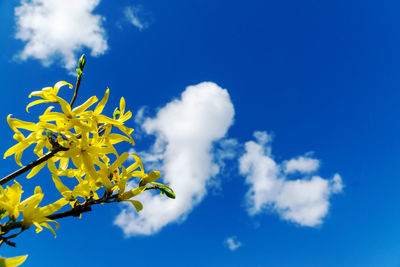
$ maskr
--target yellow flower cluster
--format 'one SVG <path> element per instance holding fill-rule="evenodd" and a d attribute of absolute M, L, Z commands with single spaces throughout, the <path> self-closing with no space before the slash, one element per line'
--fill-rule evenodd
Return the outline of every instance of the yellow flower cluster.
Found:
<path fill-rule="evenodd" d="M 124 141 L 134 144 L 131 134 L 133 129 L 127 127 L 123 124 L 133 115 L 130 111 L 125 111 L 125 99 L 121 98 L 119 106 L 115 111 L 112 118 L 101 114 L 107 102 L 109 95 L 109 90 L 107 89 L 102 99 L 93 110 L 89 110 L 98 100 L 96 96 L 92 96 L 80 106 L 72 108 L 70 104 L 58 95 L 60 88 L 67 85 L 72 89 L 72 85 L 61 80 L 52 87 L 44 88 L 40 91 L 32 92 L 29 97 L 35 96 L 40 98 L 28 104 L 27 109 L 40 103 L 54 103 L 59 104 L 61 111 L 53 111 L 53 105 L 47 108 L 37 123 L 27 122 L 12 118 L 10 114 L 7 119 L 9 125 L 15 133 L 13 138 L 19 142 L 5 152 L 4 157 L 14 155 L 17 163 L 22 166 L 21 157 L 25 149 L 35 144 L 33 151 L 39 158 L 50 152 L 56 152 L 52 157 L 33 168 L 26 178 L 34 177 L 46 164 L 52 174 L 52 178 L 56 187 L 63 197 L 52 204 L 42 207 L 38 207 L 44 195 L 38 185 L 33 195 L 21 202 L 22 186 L 15 181 L 13 185 L 4 189 L 0 187 L 0 220 L 8 215 L 10 220 L 15 221 L 21 212 L 23 216 L 21 222 L 24 228 L 29 228 L 32 224 L 37 227 L 36 232 L 42 231 L 42 226 L 50 229 L 54 232 L 47 222 L 56 222 L 48 217 L 69 203 L 72 208 L 85 204 L 111 202 L 128 201 L 132 203 L 139 212 L 142 208 L 142 204 L 138 201 L 130 199 L 148 189 L 157 189 L 171 198 L 176 198 L 173 192 L 168 186 L 154 182 L 160 177 L 160 173 L 156 171 L 145 173 L 142 163 L 138 155 L 132 154 L 135 162 L 127 168 L 122 165 L 130 156 L 126 152 L 119 155 L 114 145 Z M 76 178 L 76 186 L 72 189 L 68 188 L 62 181 L 61 176 Z M 128 190 L 127 182 L 136 177 L 137 188 Z M 116 127 L 122 134 L 112 132 Z M 100 191 L 103 196 L 99 197 Z M 30 133 L 25 136 L 26 131 Z"/>

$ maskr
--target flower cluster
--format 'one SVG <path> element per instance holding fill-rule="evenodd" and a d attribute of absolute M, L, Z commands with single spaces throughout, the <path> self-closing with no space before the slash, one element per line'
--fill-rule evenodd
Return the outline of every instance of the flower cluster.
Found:
<path fill-rule="evenodd" d="M 65 100 L 58 95 L 60 88 L 67 85 L 72 88 L 71 84 L 61 81 L 51 87 L 47 87 L 39 91 L 32 92 L 29 97 L 40 97 L 27 105 L 27 110 L 33 106 L 44 103 L 54 103 L 59 105 L 60 111 L 55 111 L 53 106 L 48 107 L 40 117 L 37 123 L 23 121 L 13 118 L 9 115 L 7 119 L 9 125 L 15 134 L 13 138 L 19 142 L 5 152 L 4 157 L 14 155 L 16 163 L 21 165 L 21 158 L 24 150 L 34 145 L 33 152 L 40 158 L 51 154 L 51 157 L 32 168 L 26 178 L 34 177 L 46 164 L 50 171 L 55 185 L 62 197 L 50 205 L 38 207 L 44 195 L 41 188 L 37 186 L 33 195 L 21 202 L 22 186 L 15 181 L 13 185 L 4 189 L 0 187 L 0 219 L 8 216 L 10 222 L 15 222 L 22 212 L 21 228 L 26 229 L 33 225 L 37 227 L 36 231 L 40 232 L 44 226 L 54 232 L 53 228 L 47 223 L 54 222 L 58 228 L 57 222 L 52 219 L 58 217 L 54 214 L 68 204 L 72 207 L 71 215 L 77 216 L 95 204 L 125 201 L 131 202 L 139 212 L 142 208 L 142 204 L 132 198 L 149 189 L 157 189 L 169 197 L 175 198 L 173 191 L 168 186 L 155 182 L 162 175 L 157 171 L 145 172 L 139 156 L 135 154 L 130 155 L 125 152 L 119 155 L 114 146 L 121 142 L 128 142 L 133 145 L 134 141 L 131 136 L 133 129 L 127 127 L 123 124 L 132 116 L 131 112 L 125 110 L 125 101 L 123 96 L 112 117 L 108 117 L 102 114 L 109 96 L 109 88 L 100 102 L 94 95 L 81 105 L 74 108 Z M 67 187 L 61 179 L 76 178 L 76 185 L 72 188 Z M 134 162 L 128 167 L 122 166 L 129 156 L 133 156 Z M 132 179 L 136 180 L 137 187 L 133 189 L 126 183 Z M 10 228 L 10 223 L 2 225 L 2 234 Z M 92 111 L 88 109 L 98 102 Z M 117 128 L 120 133 L 112 132 Z"/>

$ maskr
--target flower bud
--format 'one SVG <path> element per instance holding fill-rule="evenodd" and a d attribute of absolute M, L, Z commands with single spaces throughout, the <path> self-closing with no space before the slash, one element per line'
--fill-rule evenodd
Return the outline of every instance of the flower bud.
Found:
<path fill-rule="evenodd" d="M 78 66 L 81 71 L 83 71 L 84 68 L 86 63 L 85 55 L 83 54 L 79 60 L 79 62 Z"/>

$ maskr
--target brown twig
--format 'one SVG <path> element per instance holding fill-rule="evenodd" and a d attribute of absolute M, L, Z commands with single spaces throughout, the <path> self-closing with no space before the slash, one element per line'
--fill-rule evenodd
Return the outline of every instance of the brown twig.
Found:
<path fill-rule="evenodd" d="M 79 60 L 78 67 L 77 71 L 78 75 L 75 88 L 74 94 L 72 99 L 70 103 L 70 104 L 71 109 L 77 97 L 78 92 L 80 85 L 83 72 L 83 70 L 85 66 L 86 62 L 85 55 L 83 54 Z"/>
<path fill-rule="evenodd" d="M 28 171 L 44 162 L 53 157 L 57 153 L 61 151 L 66 151 L 69 149 L 64 147 L 63 147 L 57 143 L 52 144 L 55 148 L 47 153 L 43 156 L 32 162 L 12 173 L 8 175 L 1 179 L 0 180 L 0 185 L 3 185 L 17 177 L 22 174 Z M 99 130 L 99 135 L 100 135 L 105 132 L 105 131 L 104 127 L 100 127 Z M 81 138 L 81 134 L 78 134 L 75 138 L 80 139 Z"/>
<path fill-rule="evenodd" d="M 97 205 L 97 204 L 117 202 L 118 193 L 115 194 L 106 196 L 108 195 L 105 194 L 102 198 L 96 200 L 92 199 L 89 199 L 82 204 L 77 205 L 69 210 L 67 211 L 57 213 L 47 216 L 47 218 L 51 220 L 55 220 L 67 217 L 77 217 L 81 214 L 92 210 L 92 205 Z M 3 231 L 8 232 L 12 230 L 17 229 L 19 228 L 24 229 L 24 227 L 21 220 L 18 222 L 12 222 L 3 226 L 2 229 Z M 109 200 L 114 199 L 114 202 Z"/>
<path fill-rule="evenodd" d="M 45 154 L 45 155 L 34 161 L 14 172 L 8 175 L 0 180 L 0 185 L 3 185 L 8 182 L 22 174 L 28 171 L 46 161 L 51 158 L 57 153 L 61 151 L 65 151 L 69 149 L 59 146 L 54 149 Z"/>
<path fill-rule="evenodd" d="M 78 77 L 76 83 L 74 94 L 72 99 L 70 103 L 71 108 L 72 110 L 72 107 L 77 97 L 78 91 L 80 86 L 81 80 L 81 75 L 78 75 Z"/>
<path fill-rule="evenodd" d="M 106 191 L 101 198 L 96 200 L 92 198 L 88 199 L 83 203 L 75 206 L 69 210 L 61 212 L 47 216 L 47 218 L 51 220 L 55 220 L 68 217 L 79 217 L 82 213 L 92 211 L 92 206 L 98 204 L 107 203 L 120 202 L 119 193 L 111 194 Z M 14 234 L 7 237 L 0 235 L 0 247 L 4 243 L 11 246 L 15 246 L 14 242 L 9 241 L 9 239 L 16 237 L 24 231 L 30 228 L 23 225 L 22 221 L 14 222 L 16 221 L 10 221 L 1 226 L 1 230 L 6 234 L 11 231 L 16 229 L 20 229 L 20 232 Z M 155 186 L 151 186 L 144 190 L 160 189 Z"/>

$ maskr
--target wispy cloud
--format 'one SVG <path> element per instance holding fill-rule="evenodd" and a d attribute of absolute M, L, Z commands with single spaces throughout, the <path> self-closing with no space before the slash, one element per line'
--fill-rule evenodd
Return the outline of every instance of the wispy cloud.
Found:
<path fill-rule="evenodd" d="M 245 143 L 245 148 L 246 152 L 239 160 L 239 165 L 240 173 L 246 177 L 246 183 L 251 187 L 246 195 L 248 212 L 251 216 L 269 210 L 273 210 L 280 214 L 282 218 L 299 224 L 303 226 L 315 226 L 322 223 L 323 217 L 327 214 L 329 206 L 329 199 L 332 194 L 341 192 L 343 188 L 342 180 L 339 174 L 335 174 L 332 179 L 325 179 L 315 174 L 319 165 L 319 160 L 308 157 L 298 157 L 280 164 L 275 161 L 271 152 L 271 137 L 265 132 L 255 132 L 254 135 L 257 141 L 250 141 Z M 300 177 L 294 181 L 287 178 L 287 174 L 297 172 Z"/>
<path fill-rule="evenodd" d="M 145 192 L 137 198 L 143 201 L 144 208 L 140 213 L 136 213 L 130 206 L 124 206 L 122 211 L 116 219 L 115 224 L 121 227 L 127 236 L 142 234 L 147 235 L 157 232 L 169 223 L 183 221 L 193 208 L 202 201 L 207 192 L 207 186 L 210 186 L 209 181 L 219 173 L 220 167 L 212 152 L 213 143 L 223 138 L 233 122 L 234 109 L 227 91 L 210 82 L 206 82 L 193 86 L 188 86 L 179 99 L 174 100 L 159 110 L 155 118 L 148 118 L 144 120 L 143 127 L 147 134 L 155 135 L 156 139 L 150 151 L 154 160 L 158 161 L 161 170 L 165 175 L 164 182 L 170 185 L 176 193 L 176 199 L 172 200 Z M 147 158 L 148 162 L 153 159 Z"/>
<path fill-rule="evenodd" d="M 242 246 L 242 243 L 238 240 L 236 236 L 231 236 L 233 237 L 228 237 L 224 242 L 224 243 L 228 248 L 229 250 L 234 251 L 238 249 L 238 248 Z"/>
<path fill-rule="evenodd" d="M 235 159 L 238 153 L 238 149 L 243 145 L 239 144 L 238 140 L 233 138 L 226 138 L 224 139 L 223 139 L 219 142 L 215 144 L 213 154 L 214 152 L 215 158 L 218 162 L 218 165 L 223 169 L 221 170 L 225 170 L 226 166 L 226 162 L 230 162 L 234 159 Z"/>
<path fill-rule="evenodd" d="M 99 4 L 100 0 L 26 0 L 22 0 L 21 5 L 15 8 L 15 12 L 17 31 L 15 37 L 25 42 L 25 47 L 16 57 L 23 60 L 30 58 L 34 58 L 40 60 L 43 65 L 47 66 L 58 60 L 62 61 L 62 66 L 71 71 L 76 66 L 77 58 L 77 53 L 82 51 L 83 47 L 90 49 L 92 56 L 98 56 L 103 54 L 108 48 L 105 31 L 102 25 L 103 17 L 92 13 L 95 7 Z"/>
<path fill-rule="evenodd" d="M 285 172 L 288 173 L 293 173 L 297 172 L 304 173 L 310 173 L 316 171 L 319 167 L 319 160 L 307 157 L 301 156 L 298 157 L 290 160 L 285 163 Z"/>
<path fill-rule="evenodd" d="M 133 26 L 137 27 L 140 31 L 145 29 L 149 26 L 149 22 L 146 20 L 145 20 L 142 6 L 128 6 L 124 8 L 124 15 L 125 17 Z"/>

